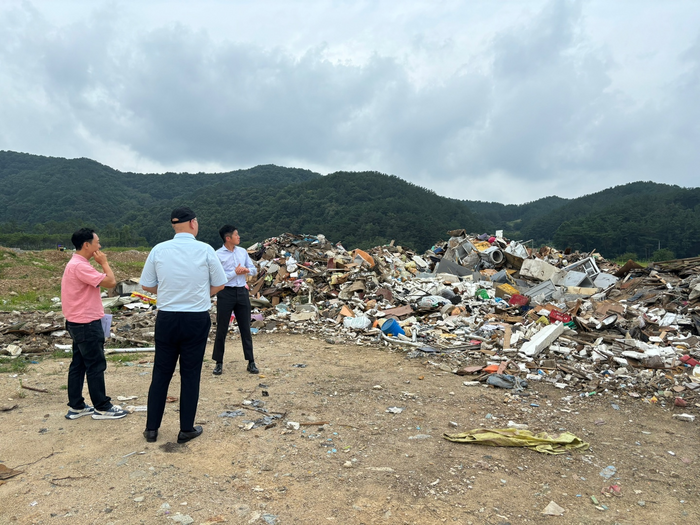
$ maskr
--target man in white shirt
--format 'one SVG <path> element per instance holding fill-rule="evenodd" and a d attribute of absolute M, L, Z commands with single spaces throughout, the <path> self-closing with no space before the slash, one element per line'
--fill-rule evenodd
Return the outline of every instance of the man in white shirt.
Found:
<path fill-rule="evenodd" d="M 228 224 L 221 227 L 219 232 L 224 244 L 216 253 L 224 269 L 228 280 L 223 289 L 217 295 L 217 326 L 212 358 L 216 363 L 213 374 L 218 375 L 222 374 L 225 340 L 231 318 L 233 312 L 239 328 L 245 358 L 248 362 L 247 371 L 253 374 L 259 374 L 254 358 L 252 338 L 250 329 L 251 309 L 248 289 L 246 285 L 246 276 L 257 276 L 257 270 L 246 250 L 240 247 L 240 237 L 237 230 L 234 226 Z"/>
<path fill-rule="evenodd" d="M 201 435 L 203 427 L 194 425 L 199 395 L 201 369 L 211 322 L 209 311 L 211 307 L 210 297 L 222 289 L 227 277 L 212 247 L 195 239 L 198 232 L 198 221 L 193 211 L 185 206 L 171 211 L 171 223 L 175 231 L 174 239 L 156 245 L 151 251 L 144 266 L 140 281 L 143 289 L 157 295 L 157 305 L 158 311 L 155 328 L 155 357 L 151 383 L 149 391 L 146 429 L 143 434 L 147 442 L 155 442 L 163 417 L 169 385 L 179 358 L 181 382 L 178 443 L 184 443 Z"/>

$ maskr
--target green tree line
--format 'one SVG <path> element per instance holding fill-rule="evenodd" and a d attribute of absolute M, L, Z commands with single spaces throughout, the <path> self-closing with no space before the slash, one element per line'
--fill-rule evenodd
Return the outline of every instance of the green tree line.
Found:
<path fill-rule="evenodd" d="M 143 174 L 122 172 L 88 159 L 63 159 L 0 150 L 0 245 L 29 249 L 54 247 L 58 244 L 69 246 L 71 233 L 84 225 L 98 230 L 103 246 L 150 246 L 173 237 L 168 215 L 174 206 L 190 205 L 200 217 L 200 239 L 217 247 L 221 243 L 216 230 L 228 222 L 239 228 L 244 246 L 287 232 L 299 234 L 323 234 L 332 242 L 341 242 L 347 248 L 366 248 L 391 242 L 422 251 L 447 238 L 447 230 L 462 229 L 475 234 L 503 229 L 507 238 L 584 251 L 595 249 L 610 259 L 628 253 L 647 259 L 660 248 L 677 258 L 700 255 L 700 189 L 637 181 L 572 200 L 550 195 L 521 205 L 506 205 L 495 202 L 463 201 L 445 197 L 391 175 L 374 172 L 338 172 L 323 176 L 308 170 L 267 165 L 221 173 L 183 173 Z"/>

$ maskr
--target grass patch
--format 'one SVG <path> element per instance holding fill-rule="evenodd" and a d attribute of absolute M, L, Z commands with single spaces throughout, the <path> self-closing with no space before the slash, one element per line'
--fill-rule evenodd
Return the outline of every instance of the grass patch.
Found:
<path fill-rule="evenodd" d="M 138 361 L 142 359 L 146 358 L 146 354 L 138 353 L 128 353 L 124 354 L 120 353 L 121 354 L 113 354 L 106 356 L 106 360 L 112 362 L 119 364 L 123 364 L 129 362 Z M 151 359 L 153 355 L 151 352 Z"/>
<path fill-rule="evenodd" d="M 152 247 L 146 246 L 140 246 L 138 247 L 111 247 L 103 249 L 102 251 L 109 252 L 125 252 L 129 251 L 148 252 L 152 249 Z"/>
<path fill-rule="evenodd" d="M 55 349 L 50 356 L 51 358 L 60 359 L 72 358 L 72 351 L 65 352 L 67 351 L 60 349 Z"/>
<path fill-rule="evenodd" d="M 26 260 L 25 266 L 30 266 L 35 268 L 39 268 L 50 272 L 55 273 L 59 272 L 59 268 L 55 265 L 48 263 L 43 259 L 35 257 L 31 257 Z"/>
<path fill-rule="evenodd" d="M 642 267 L 645 268 L 650 264 L 650 260 L 635 259 L 623 256 L 612 260 L 614 263 L 620 266 L 624 266 L 628 261 L 630 259 L 631 259 Z"/>
<path fill-rule="evenodd" d="M 132 273 L 138 275 L 140 275 L 143 269 L 145 262 L 136 261 L 128 262 L 118 262 L 110 261 L 110 265 L 113 269 L 118 270 L 125 273 Z"/>
<path fill-rule="evenodd" d="M 6 357 L 0 357 L 0 373 L 22 373 L 26 371 L 27 367 L 27 362 L 20 357 L 13 359 Z"/>
<path fill-rule="evenodd" d="M 7 252 L 4 254 L 0 254 L 0 278 L 4 278 L 5 271 L 10 268 L 25 268 L 29 271 L 39 269 L 55 274 L 61 271 L 61 267 L 52 264 L 39 257 L 27 257 L 19 260 L 15 254 L 8 255 Z M 27 276 L 18 277 L 21 278 L 28 278 L 28 274 Z"/>
<path fill-rule="evenodd" d="M 53 302 L 49 298 L 44 295 L 40 295 L 37 291 L 31 290 L 26 292 L 22 292 L 15 295 L 0 298 L 0 310 L 38 310 L 43 311 L 56 310 L 57 308 Z"/>
<path fill-rule="evenodd" d="M 114 354 L 106 356 L 106 360 L 112 362 L 118 363 L 122 363 L 129 362 L 134 360 L 134 354 Z"/>
<path fill-rule="evenodd" d="M 57 267 L 54 265 L 52 265 L 44 263 L 39 263 L 41 264 L 34 264 L 33 266 L 40 269 L 45 270 L 53 274 L 58 274 L 56 273 L 62 272 L 62 268 Z"/>

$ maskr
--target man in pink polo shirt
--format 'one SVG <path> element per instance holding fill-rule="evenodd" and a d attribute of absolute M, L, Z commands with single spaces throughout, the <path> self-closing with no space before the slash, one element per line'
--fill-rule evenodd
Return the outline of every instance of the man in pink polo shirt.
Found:
<path fill-rule="evenodd" d="M 71 240 L 77 251 L 66 266 L 61 283 L 61 297 L 63 314 L 66 319 L 66 327 L 73 340 L 73 357 L 69 368 L 67 389 L 69 410 L 65 417 L 69 419 L 76 419 L 86 415 L 91 415 L 93 419 L 117 419 L 125 417 L 127 413 L 118 406 L 112 404 L 106 393 L 104 374 L 107 365 L 104 354 L 104 346 L 105 336 L 101 322 L 104 312 L 100 294 L 100 286 L 108 288 L 116 286 L 116 280 L 105 255 L 100 249 L 99 238 L 92 229 L 82 228 L 74 233 Z M 85 377 L 87 380 L 89 393 L 94 406 L 87 405 L 82 394 Z M 89 262 L 92 257 L 102 268 L 104 273 L 98 272 Z"/>

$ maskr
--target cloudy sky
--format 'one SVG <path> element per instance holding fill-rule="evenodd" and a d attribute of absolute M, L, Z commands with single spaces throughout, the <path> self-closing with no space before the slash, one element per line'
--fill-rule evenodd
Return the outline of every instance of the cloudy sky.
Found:
<path fill-rule="evenodd" d="M 0 0 L 0 149 L 71 158 L 88 157 L 120 170 L 137 172 L 224 171 L 266 164 L 307 168 L 325 174 L 341 170 L 373 170 L 397 176 L 450 197 L 521 204 L 550 195 L 576 197 L 632 181 L 649 180 L 697 188 L 700 153 L 700 3 L 696 0 L 519 0 L 400 0 L 215 0 L 29 1 Z"/>

